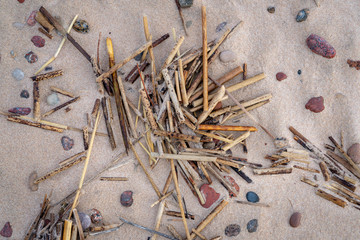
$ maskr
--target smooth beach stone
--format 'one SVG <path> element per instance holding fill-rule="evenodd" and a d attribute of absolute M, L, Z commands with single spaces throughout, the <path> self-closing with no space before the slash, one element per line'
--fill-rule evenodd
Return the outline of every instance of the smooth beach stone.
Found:
<path fill-rule="evenodd" d="M 53 69 L 51 66 L 47 66 L 46 68 L 45 66 L 45 71 L 49 71 Z"/>
<path fill-rule="evenodd" d="M 64 149 L 64 150 L 68 151 L 68 150 L 72 149 L 72 148 L 74 145 L 74 140 L 70 138 L 67 136 L 63 136 L 61 139 L 61 143 Z"/>
<path fill-rule="evenodd" d="M 179 3 L 182 8 L 187 8 L 192 6 L 193 4 L 193 0 L 179 0 Z"/>
<path fill-rule="evenodd" d="M 24 23 L 16 22 L 15 22 L 11 25 L 14 25 L 12 26 L 19 30 L 23 29 L 25 25 Z"/>
<path fill-rule="evenodd" d="M 37 11 L 32 11 L 26 22 L 28 22 L 26 23 L 30 26 L 34 26 L 36 23 L 35 16 L 36 18 Z"/>
<path fill-rule="evenodd" d="M 22 98 L 27 98 L 25 99 L 29 98 L 30 95 L 28 91 L 26 90 L 22 90 L 20 94 L 21 99 Z"/>
<path fill-rule="evenodd" d="M 236 182 L 235 179 L 230 176 L 226 176 L 228 175 L 224 176 L 225 179 L 229 182 L 230 182 L 230 185 L 235 188 L 235 189 L 237 192 L 238 194 L 240 189 L 239 186 Z"/>
<path fill-rule="evenodd" d="M 260 198 L 259 200 L 259 196 L 254 192 L 251 191 L 247 192 L 246 197 L 246 199 L 250 202 L 255 203 L 259 202 Z"/>
<path fill-rule="evenodd" d="M 89 26 L 88 23 L 84 20 L 78 20 L 74 23 L 73 27 L 75 31 L 82 33 L 88 33 L 90 29 L 89 30 Z"/>
<path fill-rule="evenodd" d="M 216 32 L 218 32 L 222 31 L 227 24 L 227 22 L 223 22 L 219 24 L 216 28 Z"/>
<path fill-rule="evenodd" d="M 311 51 L 326 58 L 334 58 L 336 54 L 336 50 L 323 38 L 317 35 L 313 34 L 311 34 L 306 40 L 306 42 Z"/>
<path fill-rule="evenodd" d="M 225 235 L 229 237 L 237 236 L 241 231 L 241 229 L 239 225 L 237 224 L 232 224 L 228 225 L 225 229 Z"/>
<path fill-rule="evenodd" d="M 30 63 L 34 63 L 38 61 L 38 57 L 34 52 L 30 51 L 26 54 L 24 55 L 26 56 L 24 56 L 26 60 Z"/>
<path fill-rule="evenodd" d="M 126 207 L 130 207 L 133 203 L 133 192 L 128 190 L 129 191 L 125 191 L 121 194 L 120 199 L 121 204 Z"/>
<path fill-rule="evenodd" d="M 357 164 L 359 164 L 360 162 L 360 144 L 358 143 L 353 143 L 355 144 L 351 145 L 347 151 L 347 153 L 353 161 Z"/>
<path fill-rule="evenodd" d="M 10 222 L 6 222 L 4 226 L 0 232 L 0 235 L 4 237 L 7 237 L 8 238 L 12 236 L 12 228 L 10 224 Z"/>
<path fill-rule="evenodd" d="M 257 231 L 258 225 L 258 221 L 257 219 L 254 219 L 250 220 L 247 224 L 247 229 L 249 233 L 252 233 Z"/>
<path fill-rule="evenodd" d="M 143 53 L 142 51 L 141 53 L 135 56 L 134 58 L 136 61 L 140 61 L 142 57 Z"/>
<path fill-rule="evenodd" d="M 298 22 L 302 22 L 306 20 L 308 16 L 309 12 L 309 9 L 305 8 L 305 9 L 300 10 L 297 15 L 296 17 L 296 21 Z"/>
<path fill-rule="evenodd" d="M 40 48 L 45 46 L 45 39 L 40 36 L 33 36 L 31 39 L 31 40 L 36 47 Z"/>
<path fill-rule="evenodd" d="M 97 223 L 100 223 L 103 219 L 102 215 L 100 211 L 94 208 L 94 209 L 91 210 L 91 216 L 90 214 L 91 222 L 95 224 Z"/>
<path fill-rule="evenodd" d="M 185 23 L 187 24 L 185 24 L 188 29 L 192 24 L 192 21 L 190 20 Z"/>
<path fill-rule="evenodd" d="M 302 217 L 301 213 L 297 212 L 296 212 L 292 214 L 290 218 L 289 223 L 292 227 L 296 228 L 296 227 L 300 226 L 301 222 L 301 217 Z"/>
<path fill-rule="evenodd" d="M 287 75 L 286 74 L 282 72 L 278 72 L 276 75 L 276 79 L 279 81 L 285 80 L 287 77 Z"/>
<path fill-rule="evenodd" d="M 315 113 L 317 113 L 322 112 L 325 108 L 324 104 L 324 100 L 322 96 L 318 97 L 314 97 L 312 98 L 306 103 L 305 108 Z"/>
<path fill-rule="evenodd" d="M 213 188 L 208 185 L 210 184 L 203 184 L 200 188 L 200 192 L 201 192 L 205 199 L 205 204 L 203 204 L 199 203 L 203 206 L 201 207 L 208 208 L 210 207 L 219 199 L 220 195 L 220 194 L 216 192 Z"/>
<path fill-rule="evenodd" d="M 275 7 L 268 7 L 267 10 L 269 13 L 275 13 Z"/>
<path fill-rule="evenodd" d="M 13 70 L 12 75 L 17 81 L 19 81 L 23 79 L 24 77 L 24 73 L 21 69 L 17 68 Z"/>
<path fill-rule="evenodd" d="M 47 98 L 47 103 L 52 106 L 57 105 L 60 101 L 57 93 L 54 93 L 50 94 Z"/>
<path fill-rule="evenodd" d="M 82 230 L 85 230 L 90 227 L 91 223 L 91 219 L 90 218 L 87 214 L 80 212 L 78 213 L 82 228 L 84 229 Z"/>
<path fill-rule="evenodd" d="M 221 52 L 219 57 L 220 57 L 221 62 L 226 63 L 232 62 L 236 61 L 237 57 L 237 55 L 233 52 L 229 50 L 226 50 Z"/>
<path fill-rule="evenodd" d="M 8 110 L 8 112 L 20 115 L 28 115 L 31 111 L 31 109 L 30 108 L 16 107 L 14 108 L 12 108 Z"/>
<path fill-rule="evenodd" d="M 24 3 L 25 0 L 18 0 L 19 3 Z"/>

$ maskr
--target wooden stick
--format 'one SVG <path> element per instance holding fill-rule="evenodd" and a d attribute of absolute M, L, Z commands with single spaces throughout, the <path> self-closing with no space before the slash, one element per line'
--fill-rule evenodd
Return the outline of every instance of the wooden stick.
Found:
<path fill-rule="evenodd" d="M 170 132 L 174 132 L 174 126 L 172 113 L 170 100 L 169 102 L 168 100 L 166 103 L 167 107 L 168 120 L 169 122 Z"/>
<path fill-rule="evenodd" d="M 64 222 L 63 232 L 62 237 L 63 240 L 70 240 L 71 236 L 72 225 L 72 221 L 70 219 L 66 219 Z"/>
<path fill-rule="evenodd" d="M 239 203 L 252 206 L 266 207 L 270 207 L 270 205 L 262 203 L 255 203 L 246 201 L 236 200 L 237 203 Z"/>
<path fill-rule="evenodd" d="M 331 151 L 327 151 L 326 154 L 337 162 L 344 166 L 344 167 L 348 170 L 355 176 L 357 175 L 356 170 L 352 167 L 348 161 L 335 153 Z"/>
<path fill-rule="evenodd" d="M 221 150 L 208 149 L 196 148 L 184 148 L 183 151 L 185 152 L 200 153 L 204 152 L 205 153 L 215 154 L 222 155 L 227 155 L 225 151 Z"/>
<path fill-rule="evenodd" d="M 208 184 L 212 184 L 212 180 L 210 176 L 205 167 L 205 164 L 207 163 L 199 162 L 198 161 L 198 165 L 203 173 L 205 177 L 208 182 Z"/>
<path fill-rule="evenodd" d="M 179 218 L 183 218 L 182 217 L 180 212 L 170 211 L 165 211 L 164 214 L 170 216 Z M 191 214 L 187 213 L 185 217 L 188 219 L 190 219 L 194 220 L 195 218 L 195 216 Z"/>
<path fill-rule="evenodd" d="M 316 173 L 320 173 L 320 171 L 319 170 L 307 167 L 299 166 L 300 165 L 295 165 L 292 167 L 299 169 L 310 172 Z"/>
<path fill-rule="evenodd" d="M 78 227 L 80 240 L 84 240 L 85 239 L 82 226 L 77 210 L 78 209 L 73 209 L 73 212 L 76 224 Z"/>
<path fill-rule="evenodd" d="M 324 163 L 323 161 L 319 163 L 320 168 L 323 175 L 325 181 L 329 181 L 330 177 L 330 175 L 327 167 L 325 163 L 325 161 Z"/>
<path fill-rule="evenodd" d="M 186 108 L 181 107 L 182 110 L 185 116 L 194 124 L 196 124 L 197 120 L 190 112 L 185 109 Z"/>
<path fill-rule="evenodd" d="M 261 169 L 253 169 L 253 173 L 256 175 L 266 175 L 283 174 L 290 174 L 292 172 L 292 168 L 263 168 Z"/>
<path fill-rule="evenodd" d="M 145 110 L 146 116 L 149 122 L 152 129 L 155 130 L 159 127 L 158 126 L 154 117 L 152 110 L 150 106 L 150 102 L 148 98 L 147 97 L 146 93 L 144 89 L 140 89 L 139 91 L 143 105 Z"/>
<path fill-rule="evenodd" d="M 310 185 L 316 188 L 320 185 L 307 178 L 303 177 L 302 176 L 301 181 Z"/>
<path fill-rule="evenodd" d="M 233 143 L 229 143 L 227 144 L 223 147 L 221 148 L 225 151 L 226 151 L 230 149 L 236 145 L 243 142 L 244 140 L 250 136 L 250 131 L 248 131 L 246 132 L 237 138 L 235 139 Z"/>
<path fill-rule="evenodd" d="M 187 94 L 186 90 L 186 86 L 184 74 L 183 70 L 182 59 L 179 59 L 178 62 L 178 67 L 180 75 L 180 85 L 182 100 L 183 106 L 187 107 L 189 103 Z M 177 74 L 177 72 L 174 73 Z"/>
<path fill-rule="evenodd" d="M 33 81 L 40 81 L 49 79 L 54 78 L 60 76 L 64 75 L 63 74 L 63 70 L 59 69 L 61 70 L 57 70 L 43 74 L 38 75 L 30 77 Z"/>
<path fill-rule="evenodd" d="M 83 135 L 84 149 L 87 150 L 88 150 L 89 144 L 89 135 L 88 126 L 85 126 L 83 129 Z"/>
<path fill-rule="evenodd" d="M 56 92 L 63 95 L 73 98 L 75 98 L 75 95 L 71 93 L 61 89 L 54 86 L 52 86 L 50 87 L 51 91 Z"/>
<path fill-rule="evenodd" d="M 198 142 L 199 143 L 201 139 L 200 138 L 200 137 L 193 136 L 179 133 L 173 132 L 169 132 L 157 130 L 156 129 L 153 133 L 156 135 L 161 136 L 166 136 L 172 138 L 178 139 L 186 141 L 194 142 Z"/>
<path fill-rule="evenodd" d="M 227 190 L 228 191 L 230 196 L 232 197 L 236 197 L 237 196 L 236 189 L 224 178 L 211 166 L 209 164 L 205 164 L 206 169 L 210 171 Z"/>
<path fill-rule="evenodd" d="M 156 218 L 155 231 L 158 231 L 160 228 L 161 221 L 163 214 L 165 206 L 165 202 L 161 202 L 159 206 L 159 207 Z M 158 235 L 156 234 L 154 234 L 151 238 L 151 240 L 156 240 Z"/>
<path fill-rule="evenodd" d="M 195 134 L 196 133 L 207 136 L 208 137 L 212 138 L 228 143 L 233 143 L 234 141 L 230 139 L 225 138 L 214 134 L 201 131 L 197 130 L 195 130 Z"/>
<path fill-rule="evenodd" d="M 175 75 L 174 73 L 175 77 L 175 84 L 177 97 L 179 102 L 182 101 L 181 91 L 180 86 L 178 73 L 175 69 Z"/>
<path fill-rule="evenodd" d="M 65 129 L 53 126 L 38 122 L 32 122 L 18 117 L 14 117 L 9 116 L 7 119 L 9 121 L 18 123 L 30 126 L 41 128 L 43 129 L 57 132 L 62 133 L 64 130 Z"/>
<path fill-rule="evenodd" d="M 168 223 L 167 228 L 169 231 L 176 239 L 181 240 L 182 240 L 182 238 L 179 233 L 178 233 L 173 225 L 169 224 Z"/>
<path fill-rule="evenodd" d="M 75 159 L 81 156 L 87 152 L 85 151 L 81 151 L 83 152 L 80 152 L 60 162 L 59 163 L 60 166 L 63 166 L 70 163 L 71 162 Z"/>
<path fill-rule="evenodd" d="M 257 128 L 252 126 L 238 126 L 220 125 L 199 125 L 199 130 L 207 130 L 224 131 L 248 131 L 253 132 L 257 131 Z"/>
<path fill-rule="evenodd" d="M 163 69 L 164 70 L 172 61 L 179 50 L 185 38 L 183 37 L 185 36 L 181 36 L 171 51 L 169 55 L 165 61 L 165 62 L 162 67 L 161 74 Z"/>
<path fill-rule="evenodd" d="M 182 11 L 179 1 L 180 0 L 175 0 L 176 5 L 181 19 L 184 30 L 186 35 L 188 36 L 188 34 L 186 26 L 184 17 Z"/>
<path fill-rule="evenodd" d="M 203 121 L 205 121 L 207 117 L 208 117 L 215 107 L 221 100 L 223 97 L 225 93 L 225 88 L 223 85 L 211 101 L 209 105 L 204 106 L 204 110 L 201 115 L 200 115 L 196 124 L 197 128 Z M 207 104 L 207 99 L 206 102 Z M 205 101 L 204 102 L 205 104 Z"/>
<path fill-rule="evenodd" d="M 116 147 L 115 139 L 114 136 L 111 124 L 109 118 L 108 110 L 107 108 L 106 97 L 103 97 L 101 101 L 103 110 L 104 116 L 105 121 L 108 134 L 110 143 L 111 145 L 112 150 L 114 150 Z"/>
<path fill-rule="evenodd" d="M 196 234 L 196 237 L 197 235 L 200 239 L 204 240 L 207 240 L 206 237 L 205 237 L 199 232 L 195 229 L 193 227 L 192 232 Z"/>
<path fill-rule="evenodd" d="M 77 240 L 78 230 L 77 225 L 72 225 L 72 229 L 71 240 Z"/>
<path fill-rule="evenodd" d="M 151 156 L 156 158 L 169 159 L 174 159 L 188 161 L 200 161 L 211 162 L 215 162 L 217 158 L 215 157 L 202 156 L 194 155 L 185 155 L 171 154 L 167 154 L 165 153 L 161 155 L 160 154 L 155 152 L 151 152 Z"/>
<path fill-rule="evenodd" d="M 35 18 L 38 23 L 45 29 L 47 33 L 50 33 L 54 28 L 54 27 L 45 17 L 41 12 L 37 12 Z"/>
<path fill-rule="evenodd" d="M 128 178 L 126 177 L 100 177 L 100 181 L 128 181 Z"/>
<path fill-rule="evenodd" d="M 166 181 L 163 189 L 162 194 L 163 195 L 167 192 L 170 186 L 172 178 L 172 172 L 170 168 L 170 171 Z"/>
<path fill-rule="evenodd" d="M 75 102 L 80 99 L 80 96 L 77 97 L 72 99 L 54 108 L 42 115 L 43 119 L 44 118 L 61 109 L 69 105 L 70 104 Z"/>
<path fill-rule="evenodd" d="M 39 83 L 38 81 L 34 81 L 33 84 L 33 100 L 34 104 L 33 111 L 33 116 L 35 120 L 40 120 L 41 116 L 40 103 L 40 96 Z"/>
<path fill-rule="evenodd" d="M 151 205 L 151 209 L 152 208 L 168 197 L 172 194 L 174 190 L 171 191 L 165 194 L 155 202 Z"/>
<path fill-rule="evenodd" d="M 204 112 L 208 111 L 209 108 L 208 103 L 208 74 L 207 55 L 207 27 L 206 12 L 206 8 L 203 4 L 202 9 L 202 32 L 203 52 L 203 110 Z"/>
<path fill-rule="evenodd" d="M 360 196 L 347 189 L 343 187 L 339 184 L 335 182 L 335 183 L 330 184 L 332 187 L 342 192 L 355 199 L 360 200 Z"/>
<path fill-rule="evenodd" d="M 340 184 L 345 187 L 354 192 L 356 190 L 356 186 L 342 178 L 334 174 L 331 176 L 331 180 L 332 180 Z"/>
<path fill-rule="evenodd" d="M 39 26 L 38 31 L 42 33 L 50 39 L 53 39 L 53 36 L 42 28 L 40 27 Z"/>
<path fill-rule="evenodd" d="M 204 220 L 196 227 L 196 231 L 199 232 L 200 232 L 217 216 L 225 207 L 228 203 L 228 201 L 224 200 L 222 200 L 219 204 Z M 192 233 L 190 239 L 194 239 L 196 236 L 196 234 L 194 233 Z"/>
<path fill-rule="evenodd" d="M 226 160 L 224 160 L 219 158 L 216 160 L 216 164 L 217 163 L 224 165 L 230 166 L 238 169 L 241 170 L 245 167 L 243 166 L 240 168 L 238 163 L 233 162 Z"/>
<path fill-rule="evenodd" d="M 325 199 L 334 203 L 339 206 L 343 207 L 343 209 L 346 205 L 347 207 L 347 203 L 341 199 L 334 196 L 320 189 L 319 188 L 316 192 L 316 196 L 317 195 Z"/>

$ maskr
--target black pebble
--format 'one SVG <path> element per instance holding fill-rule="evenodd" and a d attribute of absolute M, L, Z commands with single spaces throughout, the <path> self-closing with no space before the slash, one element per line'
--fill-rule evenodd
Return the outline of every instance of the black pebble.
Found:
<path fill-rule="evenodd" d="M 274 13 L 275 11 L 275 7 L 268 7 L 267 10 L 269 13 Z"/>
<path fill-rule="evenodd" d="M 302 73 L 302 71 L 300 69 L 297 71 L 298 75 L 301 75 Z"/>
<path fill-rule="evenodd" d="M 142 51 L 141 53 L 134 57 L 136 58 L 133 58 L 137 61 L 140 61 L 142 57 L 143 53 Z"/>
<path fill-rule="evenodd" d="M 45 71 L 49 71 L 53 69 L 51 66 L 47 66 L 46 68 L 45 66 Z"/>
<path fill-rule="evenodd" d="M 22 90 L 21 95 L 20 93 L 21 98 L 27 98 L 25 99 L 29 98 L 29 92 L 26 90 Z"/>

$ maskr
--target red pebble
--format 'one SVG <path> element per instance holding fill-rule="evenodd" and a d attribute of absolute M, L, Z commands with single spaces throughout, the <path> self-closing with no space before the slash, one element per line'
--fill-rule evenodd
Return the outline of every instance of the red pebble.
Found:
<path fill-rule="evenodd" d="M 317 35 L 313 34 L 312 34 L 307 38 L 306 42 L 311 51 L 326 58 L 334 58 L 336 54 L 336 50 L 323 38 Z"/>
<path fill-rule="evenodd" d="M 19 3 L 24 3 L 25 0 L 18 0 Z"/>
<path fill-rule="evenodd" d="M 12 231 L 13 233 L 11 226 L 9 222 L 6 222 L 4 226 L 0 232 L 0 235 L 4 237 L 11 237 L 12 235 Z"/>
<path fill-rule="evenodd" d="M 306 109 L 308 109 L 313 112 L 317 113 L 322 112 L 325 108 L 324 104 L 324 100 L 322 96 L 318 97 L 314 97 L 309 100 L 305 106 Z"/>
<path fill-rule="evenodd" d="M 213 188 L 210 187 L 209 184 L 203 184 L 200 188 L 200 190 L 203 195 L 205 199 L 205 204 L 203 204 L 199 203 L 203 206 L 201 207 L 207 208 L 211 207 L 213 204 L 214 203 L 219 199 L 220 195 L 220 194 L 216 192 Z"/>
<path fill-rule="evenodd" d="M 45 39 L 40 36 L 33 36 L 31 39 L 31 40 L 36 47 L 40 47 L 38 48 L 44 47 L 45 43 Z"/>
<path fill-rule="evenodd" d="M 37 11 L 32 11 L 26 22 L 28 22 L 26 23 L 30 26 L 34 26 L 36 23 L 35 17 L 37 13 Z"/>
<path fill-rule="evenodd" d="M 234 179 L 230 176 L 224 176 L 225 179 L 230 182 L 231 186 L 234 187 L 237 192 L 238 194 L 240 189 L 239 186 Z"/>
<path fill-rule="evenodd" d="M 278 72 L 276 75 L 276 79 L 279 81 L 285 80 L 287 77 L 287 75 L 286 74 L 282 72 Z"/>
<path fill-rule="evenodd" d="M 12 108 L 8 110 L 8 112 L 20 115 L 28 115 L 31 111 L 31 109 L 30 108 L 16 107 L 14 108 Z"/>

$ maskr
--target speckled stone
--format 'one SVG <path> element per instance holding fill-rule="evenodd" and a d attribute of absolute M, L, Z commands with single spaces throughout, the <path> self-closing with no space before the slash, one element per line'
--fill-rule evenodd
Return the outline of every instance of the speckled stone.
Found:
<path fill-rule="evenodd" d="M 103 219 L 102 215 L 100 211 L 94 208 L 94 209 L 91 210 L 91 214 L 90 216 L 92 223 L 96 224 L 101 222 Z"/>
<path fill-rule="evenodd" d="M 63 136 L 61 139 L 61 143 L 64 149 L 64 150 L 69 151 L 67 150 L 71 150 L 74 145 L 74 140 L 70 138 L 67 136 Z"/>
<path fill-rule="evenodd" d="M 259 202 L 260 198 L 259 200 L 259 196 L 254 192 L 251 191 L 247 192 L 246 197 L 248 201 L 254 203 Z"/>
<path fill-rule="evenodd" d="M 286 74 L 282 72 L 278 72 L 276 75 L 276 79 L 279 81 L 282 81 L 286 79 L 287 77 L 287 75 Z"/>
<path fill-rule="evenodd" d="M 252 233 L 257 231 L 258 225 L 258 221 L 257 219 L 254 219 L 250 220 L 247 224 L 247 229 L 249 233 Z"/>
<path fill-rule="evenodd" d="M 90 30 L 88 23 L 84 20 L 78 20 L 74 23 L 73 27 L 75 31 L 82 33 L 88 33 Z"/>
<path fill-rule="evenodd" d="M 47 98 L 47 103 L 52 106 L 59 104 L 60 101 L 58 96 L 57 93 L 54 93 L 50 94 Z"/>
<path fill-rule="evenodd" d="M 30 108 L 18 107 L 14 107 L 16 108 L 12 108 L 8 110 L 8 112 L 13 113 L 19 115 L 28 115 L 31 111 L 31 109 Z"/>
<path fill-rule="evenodd" d="M 128 207 L 132 206 L 133 202 L 133 192 L 128 190 L 129 191 L 125 191 L 121 194 L 120 199 L 120 201 L 123 206 Z"/>
<path fill-rule="evenodd" d="M 45 39 L 40 36 L 33 36 L 31 39 L 31 40 L 36 47 L 41 48 L 45 46 Z"/>
<path fill-rule="evenodd" d="M 229 50 L 226 50 L 221 52 L 219 57 L 220 57 L 221 62 L 226 63 L 228 63 L 236 61 L 237 57 L 237 55 L 233 52 Z"/>
<path fill-rule="evenodd" d="M 296 227 L 300 226 L 301 222 L 302 215 L 300 214 L 302 213 L 296 212 L 292 214 L 290 218 L 289 223 L 292 227 L 296 228 Z"/>
<path fill-rule="evenodd" d="M 80 220 L 81 224 L 83 229 L 84 230 L 90 227 L 91 223 L 91 219 L 90 219 L 89 215 L 88 215 L 84 213 L 80 212 L 78 213 Z"/>
<path fill-rule="evenodd" d="M 201 207 L 208 208 L 210 207 L 219 199 L 220 195 L 220 194 L 216 192 L 213 188 L 208 185 L 210 184 L 203 184 L 200 188 L 200 192 L 201 192 L 205 199 L 205 203 L 203 204 L 199 203 L 203 206 Z"/>
<path fill-rule="evenodd" d="M 347 151 L 347 153 L 354 162 L 358 164 L 360 163 L 360 144 L 358 143 L 353 143 L 355 144 L 351 145 Z"/>
<path fill-rule="evenodd" d="M 30 95 L 28 91 L 26 90 L 22 90 L 20 94 L 21 99 L 22 98 L 27 98 L 25 99 L 29 98 Z"/>
<path fill-rule="evenodd" d="M 321 95 L 320 97 L 314 97 L 312 98 L 306 103 L 305 108 L 315 113 L 317 113 L 322 112 L 325 108 L 324 103 L 324 99 Z"/>
<path fill-rule="evenodd" d="M 26 23 L 30 26 L 34 26 L 36 23 L 35 17 L 37 13 L 37 11 L 32 11 L 26 22 L 28 22 Z"/>
<path fill-rule="evenodd" d="M 273 13 L 275 13 L 275 7 L 269 7 L 268 6 L 267 11 L 272 14 Z"/>
<path fill-rule="evenodd" d="M 317 35 L 313 34 L 311 34 L 306 40 L 306 42 L 311 51 L 326 58 L 330 58 L 328 59 L 334 58 L 336 54 L 336 50 L 323 38 Z"/>
<path fill-rule="evenodd" d="M 237 224 L 232 224 L 228 225 L 225 229 L 225 235 L 229 237 L 237 236 L 241 231 L 241 229 L 239 225 Z"/>
<path fill-rule="evenodd" d="M 34 52 L 30 51 L 26 54 L 24 55 L 26 56 L 24 56 L 26 60 L 30 63 L 34 63 L 38 61 L 38 57 Z"/>
<path fill-rule="evenodd" d="M 12 236 L 12 232 L 13 232 L 12 228 L 10 224 L 10 222 L 6 222 L 4 226 L 0 232 L 0 235 L 4 237 L 7 237 L 8 238 Z"/>
<path fill-rule="evenodd" d="M 179 0 L 179 3 L 182 8 L 187 8 L 192 6 L 193 4 L 193 0 Z"/>
<path fill-rule="evenodd" d="M 17 68 L 13 70 L 12 75 L 17 81 L 19 81 L 23 79 L 24 77 L 24 73 L 21 69 Z"/>
<path fill-rule="evenodd" d="M 297 15 L 296 17 L 296 21 L 298 22 L 302 22 L 306 20 L 308 16 L 309 12 L 309 9 L 305 8 L 305 9 L 300 10 Z"/>

